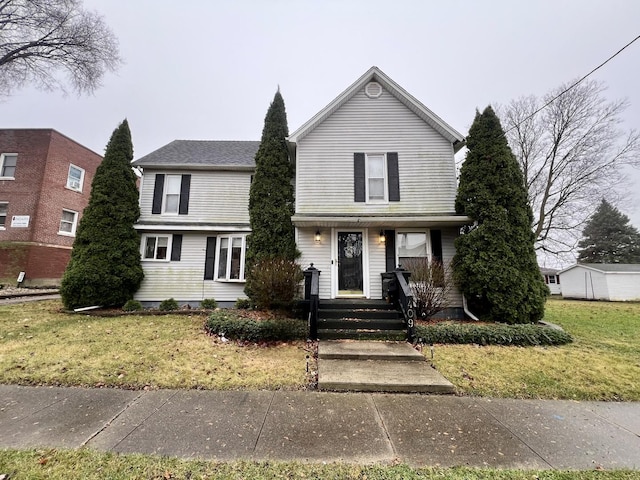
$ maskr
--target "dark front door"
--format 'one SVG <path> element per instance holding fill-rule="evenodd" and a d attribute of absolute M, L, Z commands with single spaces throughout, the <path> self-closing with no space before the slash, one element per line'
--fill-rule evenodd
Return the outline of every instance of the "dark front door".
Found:
<path fill-rule="evenodd" d="M 338 295 L 363 295 L 363 237 L 362 232 L 338 232 Z"/>

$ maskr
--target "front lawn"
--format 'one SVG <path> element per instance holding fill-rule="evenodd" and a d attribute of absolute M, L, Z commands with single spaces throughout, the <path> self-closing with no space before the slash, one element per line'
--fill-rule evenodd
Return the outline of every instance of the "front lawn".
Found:
<path fill-rule="evenodd" d="M 306 372 L 306 342 L 295 342 L 264 347 L 240 346 L 232 342 L 223 343 L 204 332 L 204 315 L 182 315 L 101 317 L 61 313 L 61 303 L 57 301 L 27 303 L 0 307 L 0 383 L 31 385 L 43 384 L 51 385 L 100 386 L 129 388 L 276 389 L 305 389 L 309 382 Z"/>
<path fill-rule="evenodd" d="M 622 401 L 640 401 L 640 389 L 640 303 L 587 302 L 550 299 L 546 305 L 545 320 L 561 325 L 574 339 L 574 343 L 558 347 L 481 347 L 469 345 L 450 345 L 436 346 L 434 365 L 464 394 L 499 397 Z"/>

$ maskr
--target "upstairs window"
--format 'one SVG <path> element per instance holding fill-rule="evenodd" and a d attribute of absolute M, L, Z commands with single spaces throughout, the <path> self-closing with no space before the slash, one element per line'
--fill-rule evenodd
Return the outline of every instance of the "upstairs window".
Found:
<path fill-rule="evenodd" d="M 0 178 L 7 179 L 14 179 L 17 162 L 17 154 L 8 153 L 0 154 Z"/>
<path fill-rule="evenodd" d="M 387 200 L 387 194 L 386 167 L 385 154 L 370 154 L 366 156 L 366 174 L 367 180 L 366 184 L 367 188 L 367 201 L 372 202 L 383 202 Z"/>
<path fill-rule="evenodd" d="M 81 168 L 70 164 L 66 186 L 68 188 L 75 191 L 81 192 L 83 188 L 83 184 L 85 171 Z"/>
<path fill-rule="evenodd" d="M 218 237 L 218 257 L 216 279 L 228 281 L 244 281 L 245 277 L 244 274 L 246 243 L 246 235 L 235 236 L 224 236 Z"/>
<path fill-rule="evenodd" d="M 58 233 L 62 235 L 75 236 L 75 233 L 77 225 L 78 213 L 74 211 L 63 209 L 63 210 Z"/>
<path fill-rule="evenodd" d="M 6 224 L 7 213 L 8 209 L 8 203 L 4 202 L 0 202 L 0 230 L 4 229 Z"/>
<path fill-rule="evenodd" d="M 354 202 L 378 203 L 395 202 L 400 201 L 398 158 L 398 152 L 390 152 L 386 153 L 354 153 Z"/>
<path fill-rule="evenodd" d="M 169 214 L 188 215 L 189 203 L 191 175 L 174 175 L 156 174 L 154 188 L 152 206 L 152 214 Z"/>

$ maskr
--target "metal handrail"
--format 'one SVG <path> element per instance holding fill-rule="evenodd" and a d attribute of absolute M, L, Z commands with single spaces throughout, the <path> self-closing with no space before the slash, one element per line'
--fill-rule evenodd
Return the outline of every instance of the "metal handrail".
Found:
<path fill-rule="evenodd" d="M 407 328 L 407 340 L 413 343 L 415 336 L 415 304 L 413 296 L 406 277 L 407 272 L 402 270 L 395 270 L 397 286 L 398 301 L 401 311 L 402 311 Z"/>

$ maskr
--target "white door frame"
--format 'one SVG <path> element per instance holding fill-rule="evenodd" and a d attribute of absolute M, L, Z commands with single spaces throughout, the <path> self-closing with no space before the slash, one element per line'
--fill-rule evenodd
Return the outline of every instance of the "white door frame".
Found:
<path fill-rule="evenodd" d="M 331 299 L 338 298 L 338 232 L 352 232 L 361 233 L 363 245 L 362 258 L 363 266 L 362 270 L 363 274 L 363 296 L 370 299 L 369 264 L 368 229 L 364 228 L 336 227 L 331 228 L 331 254 L 332 258 L 331 263 Z M 346 298 L 360 298 L 360 295 L 353 295 L 351 296 L 339 296 Z"/>

